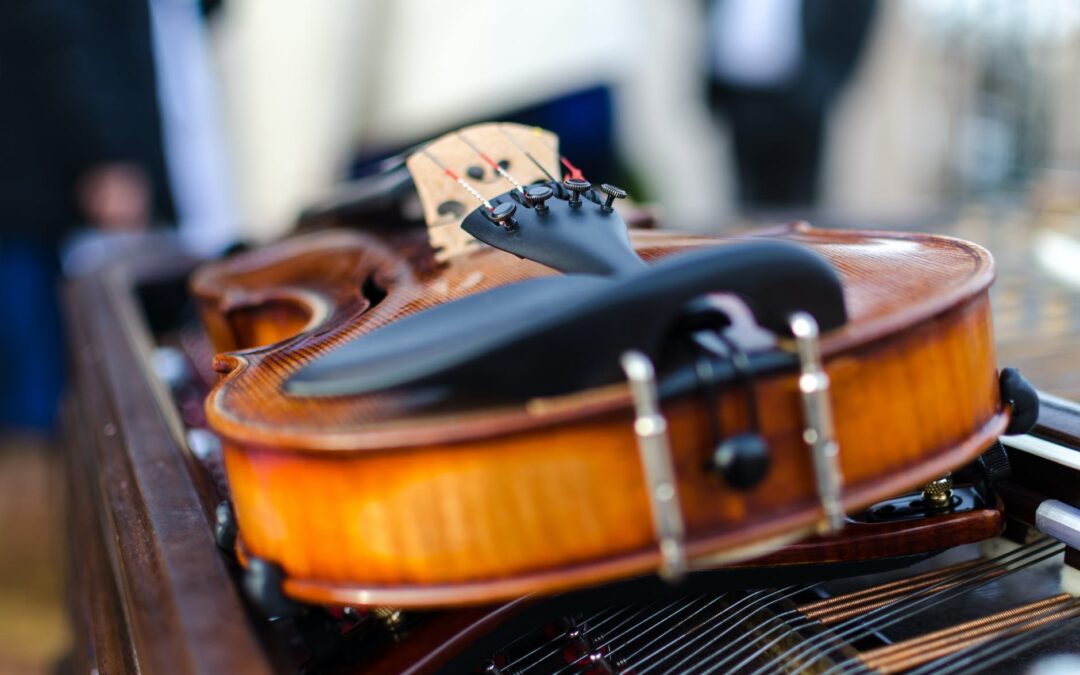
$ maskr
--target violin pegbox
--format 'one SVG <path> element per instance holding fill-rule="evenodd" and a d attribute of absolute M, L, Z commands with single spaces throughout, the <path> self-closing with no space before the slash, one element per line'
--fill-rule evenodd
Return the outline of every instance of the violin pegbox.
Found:
<path fill-rule="evenodd" d="M 437 260 L 441 262 L 468 250 L 478 242 L 459 226 L 468 214 L 491 199 L 510 190 L 536 182 L 559 180 L 559 139 L 554 133 L 539 128 L 511 123 L 485 123 L 463 128 L 445 135 L 423 146 L 409 157 L 406 164 L 412 176 L 421 202 L 430 240 Z"/>

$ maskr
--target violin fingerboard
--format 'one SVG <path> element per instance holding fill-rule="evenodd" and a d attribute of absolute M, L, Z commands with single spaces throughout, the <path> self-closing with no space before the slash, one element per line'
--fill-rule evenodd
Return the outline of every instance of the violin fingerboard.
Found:
<path fill-rule="evenodd" d="M 422 206 L 431 244 L 441 262 L 468 249 L 477 241 L 460 227 L 464 217 L 481 205 L 481 198 L 489 199 L 515 188 L 514 184 L 491 165 L 492 161 L 500 165 L 505 173 L 522 185 L 559 178 L 558 136 L 540 128 L 511 123 L 485 123 L 464 128 L 447 134 L 427 144 L 409 157 L 406 164 L 413 178 Z M 470 186 L 477 194 L 470 193 Z"/>

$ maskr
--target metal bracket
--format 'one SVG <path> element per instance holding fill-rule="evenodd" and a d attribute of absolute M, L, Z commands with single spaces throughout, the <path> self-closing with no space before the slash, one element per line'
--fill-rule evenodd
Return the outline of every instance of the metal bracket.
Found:
<path fill-rule="evenodd" d="M 629 383 L 635 409 L 634 432 L 637 438 L 639 453 L 648 492 L 655 534 L 661 555 L 660 576 L 666 580 L 675 581 L 684 576 L 687 570 L 687 563 L 684 540 L 685 531 L 667 428 L 667 423 L 659 408 L 659 400 L 653 364 L 643 353 L 629 350 L 621 356 L 620 363 Z"/>
<path fill-rule="evenodd" d="M 833 414 L 829 394 L 830 383 L 821 361 L 818 324 L 812 316 L 804 311 L 791 314 L 789 324 L 796 341 L 796 346 L 800 367 L 800 376 L 798 381 L 805 421 L 803 440 L 812 452 L 818 494 L 824 513 L 824 519 L 818 528 L 824 533 L 839 531 L 843 527 L 845 516 L 841 498 L 843 479 L 839 463 L 839 448 L 835 439 Z"/>

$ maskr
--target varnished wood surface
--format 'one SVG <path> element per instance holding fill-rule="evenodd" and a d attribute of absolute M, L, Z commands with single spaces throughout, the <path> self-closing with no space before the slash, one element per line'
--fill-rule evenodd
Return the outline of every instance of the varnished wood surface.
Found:
<path fill-rule="evenodd" d="M 630 575 L 655 568 L 657 558 L 625 389 L 619 385 L 558 399 L 432 414 L 416 413 L 407 394 L 305 399 L 282 394 L 283 379 L 316 355 L 401 316 L 467 294 L 549 271 L 488 248 L 455 260 L 437 274 L 409 266 L 374 240 L 359 234 L 346 246 L 340 233 L 327 233 L 203 269 L 191 283 L 212 331 L 223 346 L 249 347 L 216 360 L 225 377 L 207 401 L 209 423 L 224 437 L 226 466 L 246 552 L 283 565 L 289 594 L 312 601 L 409 606 L 486 601 Z M 800 229 L 771 233 L 811 247 L 831 261 L 843 277 L 851 322 L 824 339 L 841 447 L 841 463 L 846 480 L 845 507 L 853 511 L 918 484 L 971 459 L 1006 423 L 1000 410 L 987 296 L 993 268 L 985 250 L 963 242 L 915 235 L 854 234 Z M 808 452 L 802 443 L 799 401 L 792 375 L 777 375 L 755 382 L 763 432 L 772 447 L 773 465 L 766 480 L 749 492 L 733 491 L 701 469 L 710 451 L 705 412 L 696 399 L 667 405 L 691 554 L 714 562 L 749 553 L 750 548 L 803 533 L 820 518 Z M 307 330 L 269 348 L 239 343 L 232 316 L 252 283 L 298 307 L 309 297 L 307 318 L 275 324 L 263 298 L 255 304 L 283 338 L 303 324 Z M 645 259 L 729 240 L 643 232 L 634 243 Z M 742 391 L 720 399 L 725 430 L 745 426 Z M 371 308 L 361 289 L 373 278 L 386 297 Z M 339 283 L 343 273 L 353 279 L 347 289 L 312 282 L 324 273 Z M 333 242 L 331 261 L 321 261 L 319 236 Z M 265 280 L 283 273 L 288 281 L 268 290 Z"/>
<path fill-rule="evenodd" d="M 983 541 L 1001 534 L 1005 524 L 1002 504 L 998 503 L 994 508 L 981 508 L 963 512 L 932 515 L 913 520 L 872 523 L 849 520 L 841 534 L 829 536 L 816 536 L 792 543 L 766 556 L 734 565 L 739 567 L 862 561 L 940 551 L 943 541 L 955 546 Z"/>
<path fill-rule="evenodd" d="M 147 363 L 149 333 L 137 310 L 129 279 L 113 276 L 81 279 L 67 288 L 67 312 L 74 385 L 65 420 L 72 500 L 73 621 L 78 638 L 71 662 L 81 672 L 120 673 L 270 673 L 270 665 L 249 622 L 238 592 L 213 541 L 204 499 L 183 441 L 171 428 Z M 162 274 L 181 260 L 165 258 L 156 262 Z"/>

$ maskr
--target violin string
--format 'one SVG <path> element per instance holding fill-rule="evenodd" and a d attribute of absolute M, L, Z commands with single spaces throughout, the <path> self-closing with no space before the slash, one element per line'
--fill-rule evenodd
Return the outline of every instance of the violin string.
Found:
<path fill-rule="evenodd" d="M 947 665 L 953 658 L 956 652 L 972 647 L 986 647 L 986 651 L 993 652 L 992 644 L 1015 634 L 1027 634 L 1049 624 L 1075 617 L 1078 611 L 1076 601 L 1071 600 L 1054 606 L 1043 606 L 1036 611 L 1020 616 L 1015 620 L 1004 624 L 994 623 L 938 640 L 933 640 L 905 651 L 900 651 L 883 660 L 875 659 L 866 661 L 860 669 L 852 672 L 870 673 L 880 670 L 893 672 L 908 671 L 931 661 L 938 661 L 940 666 Z M 828 673 L 834 673 L 837 669 L 831 669 Z"/>
<path fill-rule="evenodd" d="M 657 617 L 669 612 L 672 608 L 681 603 L 688 604 L 685 600 L 676 600 L 659 609 L 635 624 L 618 633 L 609 633 L 604 642 L 598 643 L 595 647 L 597 648 L 606 647 L 615 641 L 623 639 L 628 633 L 637 630 Z"/>
<path fill-rule="evenodd" d="M 735 654 L 724 655 L 733 645 L 729 643 L 721 646 L 703 657 L 694 666 L 703 667 L 713 659 L 720 658 L 720 661 L 699 672 L 703 674 L 716 672 L 720 668 L 725 666 L 734 658 Z M 787 617 L 798 614 L 797 610 L 788 610 L 788 611 L 768 617 L 757 626 L 758 630 L 774 622 L 778 624 L 774 628 L 787 629 L 787 635 L 793 631 L 787 621 Z M 793 596 L 811 589 L 818 584 L 807 587 L 799 587 L 775 601 L 772 606 Z M 733 626 L 717 636 L 709 643 L 698 649 L 694 654 L 695 655 L 705 648 L 709 647 L 737 626 Z M 749 641 L 744 647 L 753 646 L 753 641 Z M 768 607 L 762 607 L 757 611 L 762 611 Z"/>
<path fill-rule="evenodd" d="M 898 598 L 891 603 L 870 611 L 861 618 L 865 620 L 875 617 L 875 613 L 881 613 L 894 608 L 900 603 L 914 596 L 914 592 L 905 596 Z M 784 636 L 781 636 L 765 644 L 741 663 L 737 665 L 735 669 L 758 658 Z M 1015 551 L 985 562 L 973 569 L 987 569 L 1009 557 L 1015 555 Z M 796 630 L 815 624 L 815 620 L 802 616 L 799 621 L 793 622 L 792 628 Z M 942 582 L 928 589 L 916 589 L 919 590 L 932 591 L 942 584 L 954 579 L 957 575 L 949 576 Z M 790 655 L 793 649 L 770 661 L 770 666 Z M 853 622 L 849 621 L 841 624 L 832 630 L 841 629 Z"/>
<path fill-rule="evenodd" d="M 985 561 L 973 559 L 952 564 L 909 577 L 905 577 L 891 582 L 871 586 L 858 591 L 849 592 L 800 605 L 799 610 L 808 617 L 823 621 L 836 612 L 857 608 L 868 610 L 873 608 L 866 606 L 885 597 L 892 597 L 932 585 L 951 575 L 962 570 L 971 568 Z"/>
<path fill-rule="evenodd" d="M 859 654 L 835 665 L 827 671 L 825 675 L 872 673 L 878 670 L 906 671 L 934 660 L 940 661 L 973 644 L 979 644 L 1011 633 L 1014 628 L 1036 627 L 1048 619 L 1075 612 L 1074 603 L 1067 594 L 1063 594 L 939 630 Z"/>
<path fill-rule="evenodd" d="M 518 656 L 508 663 L 506 667 L 512 666 L 529 658 L 537 652 L 550 647 L 556 643 L 566 638 L 567 634 L 571 631 L 582 626 L 587 626 L 592 623 L 597 621 L 606 616 L 614 613 L 620 609 L 616 607 L 606 607 L 589 616 L 584 617 L 568 626 L 566 630 L 538 645 L 529 651 Z M 526 633 L 505 646 L 501 651 L 506 651 L 506 648 L 521 640 L 527 639 L 531 633 Z"/>
<path fill-rule="evenodd" d="M 577 626 L 583 626 L 582 635 L 586 636 L 615 617 L 633 609 L 635 605 L 629 605 L 617 608 L 606 608 L 581 621 Z M 549 647 L 565 639 L 569 630 L 574 630 L 572 626 L 568 631 L 554 637 L 543 644 L 509 662 L 504 668 L 508 669 L 533 656 L 536 652 Z M 561 647 L 557 647 L 552 651 L 550 651 L 527 667 L 520 670 L 527 671 L 560 651 Z"/>
<path fill-rule="evenodd" d="M 902 614 L 885 623 L 880 620 L 873 630 L 879 630 L 899 622 L 910 616 L 948 600 L 955 598 L 971 590 L 993 582 L 1005 575 L 1014 573 L 1057 555 L 1060 551 L 1060 547 L 1052 546 L 1048 552 L 1027 560 L 1015 561 L 1009 564 L 1016 566 L 1006 569 L 1003 574 L 991 571 L 981 577 L 969 580 L 963 584 L 948 588 L 938 596 L 928 598 L 923 600 L 923 606 L 908 610 L 908 614 Z M 853 642 L 869 635 L 871 631 L 864 631 L 860 634 L 857 630 L 853 630 L 842 637 L 848 642 Z M 814 662 L 810 662 L 797 672 L 801 672 Z"/>
<path fill-rule="evenodd" d="M 752 605 L 761 599 L 760 595 L 768 596 L 772 589 L 759 589 L 743 595 L 736 600 L 708 618 L 690 631 L 675 637 L 655 648 L 636 662 L 627 664 L 629 668 L 640 674 L 647 672 L 689 647 L 715 627 L 724 625 L 729 620 L 737 615 L 747 604 Z"/>
<path fill-rule="evenodd" d="M 984 641 L 973 644 L 963 649 L 909 671 L 907 675 L 968 675 L 979 672 L 986 672 L 986 668 L 1066 633 L 1073 631 L 1080 622 L 1080 614 L 1074 614 L 1060 620 L 1030 629 L 1019 627 L 1012 634 L 989 643 Z"/>
<path fill-rule="evenodd" d="M 654 601 L 643 606 L 635 605 L 630 605 L 617 612 L 607 620 L 583 630 L 580 637 L 584 639 L 597 636 L 602 637 L 608 633 L 624 626 L 627 622 L 639 617 L 656 605 L 658 601 Z M 560 645 L 521 670 L 526 671 L 535 667 L 547 659 L 560 653 L 566 647 Z M 631 615 L 625 617 L 620 621 L 602 631 L 600 627 L 615 616 L 620 615 L 629 610 Z"/>
<path fill-rule="evenodd" d="M 715 630 L 722 628 L 733 622 L 729 629 L 737 626 L 739 621 L 753 614 L 763 607 L 770 605 L 773 600 L 792 588 L 788 587 L 781 589 L 761 589 L 747 594 L 695 628 L 699 632 L 692 636 L 683 635 L 669 641 L 653 650 L 634 663 L 627 663 L 627 667 L 641 675 L 657 668 L 667 661 L 694 647 L 702 639 L 708 640 Z M 688 659 L 684 658 L 674 665 L 676 667 Z M 722 634 L 726 634 L 730 630 L 724 630 Z"/>
<path fill-rule="evenodd" d="M 632 635 L 622 635 L 608 640 L 600 645 L 601 648 L 610 648 L 609 653 L 613 653 L 625 646 L 643 638 L 666 622 L 676 619 L 692 609 L 702 598 L 694 597 L 684 603 L 674 611 L 664 615 L 658 620 Z M 725 595 L 720 595 L 705 603 L 703 607 L 691 613 L 687 619 L 697 614 L 704 608 L 722 599 Z M 611 647 L 617 638 L 621 644 Z"/>
<path fill-rule="evenodd" d="M 516 180 L 511 174 L 485 152 L 466 137 L 463 132 L 456 132 L 456 135 L 471 149 L 479 156 L 500 176 L 510 183 L 524 195 L 525 190 L 521 183 Z"/>
<path fill-rule="evenodd" d="M 558 155 L 558 162 L 566 167 L 566 171 L 570 172 L 570 178 L 576 178 L 579 180 L 584 180 L 585 176 L 578 167 L 570 163 L 564 154 L 559 153 L 557 145 L 551 149 Z M 540 126 L 535 126 L 531 128 L 539 136 L 541 131 Z M 551 178 L 551 173 L 547 175 Z"/>
<path fill-rule="evenodd" d="M 724 599 L 728 594 L 721 594 L 712 598 L 692 613 L 682 618 L 675 622 L 662 632 L 655 636 L 647 642 L 639 646 L 633 651 L 628 654 L 621 656 L 621 661 L 627 663 L 643 651 L 668 635 L 682 625 L 691 620 L 696 616 L 703 612 L 716 603 Z M 629 641 L 611 650 L 612 654 L 624 647 L 634 643 Z"/>
<path fill-rule="evenodd" d="M 503 135 L 520 151 L 552 182 L 559 182 L 527 149 L 522 146 L 518 140 L 513 137 L 501 124 L 498 128 Z M 539 134 L 540 132 L 539 127 L 534 127 L 534 131 Z"/>
<path fill-rule="evenodd" d="M 500 126 L 500 131 L 536 166 L 541 170 L 550 181 L 558 183 L 559 179 L 554 176 L 527 150 L 504 128 Z M 558 152 L 558 146 L 551 148 L 559 158 L 559 162 L 567 169 L 569 177 L 575 179 L 584 180 L 584 175 L 581 170 L 570 162 L 568 158 Z M 538 127 L 534 127 L 534 132 L 539 135 L 542 130 Z"/>
<path fill-rule="evenodd" d="M 890 610 L 868 620 L 863 617 L 856 617 L 833 628 L 831 634 L 825 634 L 809 652 L 796 655 L 803 663 L 794 673 L 801 673 L 825 657 L 830 649 L 855 641 L 941 603 L 950 600 L 993 581 L 1003 576 L 1023 569 L 1055 555 L 1059 552 L 1059 547 L 1051 546 L 1048 554 L 1045 546 L 1034 552 L 1026 547 L 1017 550 L 1026 551 L 1018 560 L 984 570 L 958 583 L 946 581 L 939 585 L 945 588 L 928 589 L 902 602 L 892 603 L 882 608 Z"/>
<path fill-rule="evenodd" d="M 619 633 L 609 632 L 604 637 L 604 641 L 589 645 L 590 652 L 604 652 L 606 648 L 614 642 L 623 639 L 627 634 L 639 629 L 644 625 L 648 624 L 656 617 L 669 612 L 674 607 L 682 602 L 683 606 L 677 612 L 694 602 L 694 600 L 677 599 L 662 607 Z M 576 661 L 556 671 L 553 675 L 561 675 L 571 670 L 578 665 Z M 643 632 L 647 632 L 650 628 L 646 628 Z M 654 626 L 655 622 L 649 625 Z M 661 618 L 661 622 L 665 619 Z"/>
<path fill-rule="evenodd" d="M 473 186 L 458 175 L 441 161 L 425 147 L 420 150 L 421 153 L 439 167 L 448 177 L 456 182 L 463 188 L 490 210 L 494 209 L 493 205 Z"/>
<path fill-rule="evenodd" d="M 866 631 L 867 627 L 865 623 L 854 619 L 844 622 L 836 627 L 840 632 L 849 634 L 859 630 L 851 631 L 858 628 L 867 633 L 886 627 L 915 613 L 953 597 L 1001 576 L 998 572 L 1011 566 L 1010 573 L 1027 567 L 1059 553 L 1060 545 L 1052 540 L 1044 540 L 987 561 L 975 570 L 965 570 L 966 574 L 958 575 L 946 579 L 941 585 L 947 586 L 946 590 L 951 589 L 955 591 L 944 598 L 934 599 L 934 602 L 923 607 L 918 607 L 919 603 L 924 605 L 927 598 L 920 597 L 928 594 L 924 592 L 914 593 L 906 599 L 912 599 L 910 611 L 880 626 L 874 626 L 872 630 Z M 680 625 L 688 621 L 720 598 L 714 598 L 697 609 L 691 615 L 676 622 L 644 645 L 640 646 L 620 662 L 626 661 L 626 668 L 642 674 L 653 669 L 660 663 L 669 660 L 670 655 L 664 655 L 659 661 L 647 665 L 645 670 L 638 670 L 639 664 L 632 664 L 628 662 L 643 650 L 647 648 L 673 631 Z M 625 640 L 622 645 L 609 653 L 613 653 L 623 646 L 630 644 L 658 626 L 662 626 L 665 621 L 670 621 L 679 614 L 688 610 L 696 598 L 686 602 L 671 615 L 664 618 L 659 622 L 654 622 L 638 635 Z M 655 617 L 667 611 L 676 603 L 672 603 L 641 620 L 616 635 L 606 639 L 605 646 L 619 640 L 629 633 L 643 625 L 649 623 Z M 719 617 L 719 622 L 715 617 L 709 621 L 714 625 L 707 628 L 711 628 L 716 625 L 723 626 L 727 619 L 735 619 L 735 616 L 729 616 L 738 608 L 740 603 L 744 603 L 748 596 L 744 596 L 741 600 L 725 610 Z M 856 670 L 851 670 L 850 661 L 839 664 L 830 669 L 829 673 L 873 672 L 859 664 L 855 664 Z M 724 636 L 739 624 L 730 627 L 719 635 L 714 637 L 705 645 L 696 649 L 688 656 L 672 667 L 676 669 L 686 661 Z M 884 614 L 875 618 L 876 624 L 896 613 L 896 606 L 900 601 L 875 610 L 871 615 Z M 635 618 L 639 617 L 656 603 L 651 603 L 646 609 L 640 610 L 619 622 L 604 632 L 609 633 L 620 628 Z M 746 650 L 747 647 L 752 647 L 754 642 L 742 647 L 729 657 L 709 667 L 704 673 L 712 673 L 730 661 L 732 656 L 736 656 Z M 781 621 L 785 615 L 797 614 L 796 610 L 791 610 L 780 615 L 770 618 L 768 622 Z M 800 673 L 808 667 L 819 661 L 822 655 L 804 664 L 795 672 Z M 750 658 L 731 668 L 726 672 L 734 672 L 755 658 L 752 654 Z M 642 661 L 646 661 L 658 652 L 678 641 L 677 637 L 675 641 L 670 642 L 659 650 L 654 650 Z M 777 629 L 785 625 L 792 629 L 794 624 L 781 624 L 762 636 L 762 640 Z M 530 669 L 543 662 L 548 656 L 558 653 L 559 649 L 537 661 L 526 669 Z M 607 623 L 617 615 L 623 614 L 627 608 L 623 608 L 607 618 L 603 623 Z M 584 632 L 587 634 L 595 634 L 600 625 L 595 625 Z M 960 588 L 953 582 L 960 577 L 967 578 Z M 753 609 L 748 612 L 743 612 L 747 617 L 738 617 L 744 619 L 756 613 L 759 609 Z M 765 603 L 768 598 L 758 598 L 752 605 Z M 710 654 L 707 658 L 711 660 L 724 651 L 722 650 L 714 654 Z M 699 635 L 690 641 L 690 645 L 700 640 L 702 636 Z M 687 644 L 679 646 L 675 653 L 684 651 Z M 810 587 L 798 588 L 791 595 L 805 590 Z M 508 664 L 507 668 L 521 661 L 519 657 L 512 664 Z M 791 655 L 792 650 L 781 656 L 781 660 L 785 656 Z M 760 595 L 763 591 L 757 591 L 752 595 Z M 774 604 L 780 599 L 774 599 L 769 604 Z M 804 624 L 815 623 L 812 621 L 803 621 Z M 570 663 L 571 668 L 580 662 Z M 805 650 L 806 643 L 799 646 Z M 895 610 L 891 612 L 884 612 L 884 610 Z M 1010 558 L 1018 559 L 1008 562 Z M 619 670 L 623 670 L 621 662 Z M 598 615 L 604 615 L 602 610 Z M 851 641 L 859 639 L 854 637 Z M 756 642 L 760 645 L 760 639 Z M 778 641 L 774 640 L 770 645 Z M 775 663 L 775 659 L 770 664 Z M 744 609 L 752 609 L 748 607 Z M 668 672 L 672 672 L 669 668 Z"/>
<path fill-rule="evenodd" d="M 581 170 L 575 166 L 564 156 L 560 155 L 560 163 L 570 172 L 569 174 L 571 178 L 576 179 L 583 180 L 584 176 Z"/>
<path fill-rule="evenodd" d="M 714 666 L 713 669 L 726 665 L 739 655 L 757 646 L 755 651 L 734 666 L 728 669 L 733 672 L 761 657 L 770 648 L 792 632 L 814 624 L 815 620 L 809 618 L 801 611 L 807 607 L 813 608 L 818 607 L 829 600 L 815 602 L 777 616 L 767 623 L 776 622 L 777 624 L 759 636 L 755 642 L 749 642 L 740 647 L 733 653 Z M 966 563 L 950 566 L 944 569 L 954 569 L 965 570 L 972 566 Z M 848 597 L 865 597 L 867 591 L 877 587 L 872 588 L 846 595 Z M 911 579 L 888 583 L 881 588 L 893 588 Z M 768 642 L 763 642 L 778 631 L 782 633 Z M 927 577 L 930 573 L 925 573 L 912 578 L 919 579 Z M 793 615 L 797 619 L 787 624 L 788 617 Z M 845 596 L 838 596 L 831 601 Z M 924 587 L 919 585 L 915 590 Z"/>
<path fill-rule="evenodd" d="M 778 631 L 783 633 L 771 642 L 770 645 L 790 635 L 796 631 L 796 627 L 789 619 L 801 616 L 799 609 L 792 609 L 767 618 L 757 627 L 760 631 L 771 624 L 775 624 L 755 639 L 746 642 L 730 653 L 725 656 L 728 646 L 723 646 L 713 654 L 710 654 L 702 664 L 713 658 L 722 657 L 718 662 L 708 667 L 703 673 L 712 673 L 719 669 L 728 665 L 736 658 Z M 754 656 L 727 670 L 732 672 L 752 661 Z M 805 590 L 809 590 L 821 584 L 819 582 L 789 595 L 785 599 Z"/>
<path fill-rule="evenodd" d="M 855 617 L 832 627 L 830 631 L 810 639 L 780 655 L 756 671 L 753 675 L 761 675 L 769 669 L 786 662 L 789 666 L 803 664 L 792 673 L 799 674 L 825 656 L 829 650 L 856 640 L 985 584 L 998 578 L 1004 573 L 1011 573 L 1042 561 L 1060 552 L 1060 546 L 1044 540 L 1038 544 L 1022 547 L 988 562 L 988 564 L 959 574 L 940 583 L 892 602 L 863 616 Z M 1006 562 L 1010 557 L 1019 559 Z"/>
<path fill-rule="evenodd" d="M 739 655 L 757 646 L 755 651 L 734 666 L 729 668 L 729 672 L 734 672 L 758 658 L 763 654 L 773 645 L 795 632 L 802 627 L 793 622 L 787 622 L 788 616 L 797 615 L 797 610 L 793 610 L 775 617 L 777 624 L 764 633 L 753 641 L 749 641 L 734 652 L 723 659 L 717 666 L 726 665 Z M 782 634 L 765 644 L 761 643 L 778 631 Z"/>

